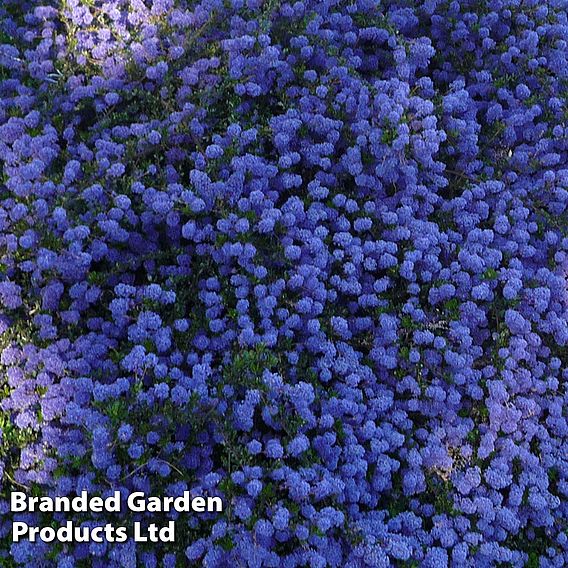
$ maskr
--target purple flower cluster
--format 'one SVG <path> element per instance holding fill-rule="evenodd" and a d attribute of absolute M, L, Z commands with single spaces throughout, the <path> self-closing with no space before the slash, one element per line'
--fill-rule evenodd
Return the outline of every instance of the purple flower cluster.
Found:
<path fill-rule="evenodd" d="M 423 3 L 365 0 L 68 0 L 64 2 L 5 0 L 0 3 L 0 565 L 109 568 L 157 566 L 340 567 L 560 567 L 568 565 L 568 19 L 563 0 L 427 0 Z M 60 524 L 71 516 L 9 513 L 9 491 L 24 488 L 37 495 L 73 495 L 83 490 L 106 497 L 114 491 L 222 496 L 224 514 L 163 514 L 178 523 L 176 544 L 9 542 L 13 519 Z M 91 513 L 72 516 L 87 526 L 147 519 Z"/>

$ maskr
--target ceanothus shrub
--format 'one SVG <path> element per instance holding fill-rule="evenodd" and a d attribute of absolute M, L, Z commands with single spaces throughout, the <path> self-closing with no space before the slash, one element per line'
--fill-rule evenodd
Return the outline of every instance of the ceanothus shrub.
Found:
<path fill-rule="evenodd" d="M 62 2 L 5 0 L 0 5 L 0 555 L 1 566 L 105 567 L 164 566 L 407 567 L 564 566 L 568 563 L 568 247 L 567 16 L 565 3 L 557 0 L 429 0 L 425 2 L 230 0 L 75 0 Z M 35 495 L 132 493 L 222 496 L 223 514 L 163 514 L 178 523 L 176 543 L 10 543 L 12 521 L 58 525 L 70 519 L 85 526 L 149 521 L 149 514 L 10 514 L 9 492 L 23 489 Z"/>

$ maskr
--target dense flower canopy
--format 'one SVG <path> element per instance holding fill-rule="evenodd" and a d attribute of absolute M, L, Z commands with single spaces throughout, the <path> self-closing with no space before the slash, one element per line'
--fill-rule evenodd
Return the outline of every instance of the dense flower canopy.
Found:
<path fill-rule="evenodd" d="M 0 7 L 0 565 L 5 566 L 95 567 L 411 567 L 567 566 L 568 562 L 568 23 L 566 0 L 302 0 L 1 0 Z M 9 491 L 23 488 L 36 495 L 110 494 L 114 491 L 222 496 L 227 508 L 222 514 L 162 516 L 178 519 L 176 544 L 9 542 L 13 519 L 56 526 L 71 518 L 86 525 L 132 523 L 137 517 L 96 514 L 10 514 Z"/>

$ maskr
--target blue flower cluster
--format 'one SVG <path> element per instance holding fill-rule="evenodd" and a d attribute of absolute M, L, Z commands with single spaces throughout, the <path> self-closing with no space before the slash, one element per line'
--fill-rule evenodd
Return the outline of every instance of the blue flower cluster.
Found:
<path fill-rule="evenodd" d="M 346 567 L 560 567 L 568 565 L 568 22 L 565 0 L 349 0 L 68 0 L 62 1 L 2 0 L 0 10 L 0 565 L 34 567 Z M 22 488 L 39 495 L 110 494 L 114 491 L 222 496 L 224 514 L 163 514 L 178 521 L 176 544 L 9 542 L 13 519 L 60 524 L 71 516 L 9 513 L 9 491 Z M 149 519 L 86 512 L 71 517 L 87 526 Z"/>

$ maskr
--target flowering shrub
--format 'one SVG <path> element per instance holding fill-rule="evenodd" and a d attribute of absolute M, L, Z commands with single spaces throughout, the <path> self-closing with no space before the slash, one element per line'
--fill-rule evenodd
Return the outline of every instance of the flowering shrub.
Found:
<path fill-rule="evenodd" d="M 0 4 L 0 473 L 0 562 L 2 566 L 110 567 L 159 566 L 408 567 L 563 566 L 568 565 L 568 247 L 567 12 L 563 0 L 429 0 L 422 2 L 359 0 L 60 0 L 3 0 Z M 176 544 L 9 542 L 12 520 L 58 525 L 70 518 L 87 525 L 135 521 L 106 514 L 10 514 L 9 491 L 24 489 L 36 495 L 110 494 L 114 491 L 222 496 L 224 514 L 162 516 L 178 519 Z"/>

